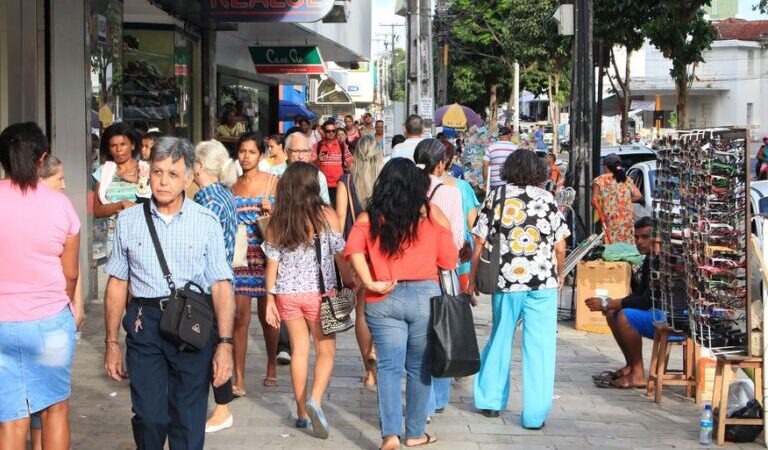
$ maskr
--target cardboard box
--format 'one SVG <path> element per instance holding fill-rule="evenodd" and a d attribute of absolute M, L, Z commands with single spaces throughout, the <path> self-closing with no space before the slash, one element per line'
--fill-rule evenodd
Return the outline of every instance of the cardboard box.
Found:
<path fill-rule="evenodd" d="M 630 294 L 631 267 L 627 262 L 608 262 L 597 260 L 599 261 L 582 261 L 577 266 L 576 323 L 576 330 L 607 334 L 611 333 L 602 312 L 592 312 L 586 307 L 585 300 L 591 297 L 605 295 L 613 299 L 621 299 Z"/>

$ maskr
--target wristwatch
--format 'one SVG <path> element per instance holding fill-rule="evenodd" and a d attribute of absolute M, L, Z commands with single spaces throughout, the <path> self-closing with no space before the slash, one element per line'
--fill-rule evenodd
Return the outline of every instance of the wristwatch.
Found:
<path fill-rule="evenodd" d="M 233 338 L 231 337 L 219 337 L 217 340 L 217 344 L 233 344 Z"/>
<path fill-rule="evenodd" d="M 602 298 L 601 299 L 601 307 L 603 311 L 606 311 L 608 307 L 609 303 L 608 299 L 604 297 Z"/>

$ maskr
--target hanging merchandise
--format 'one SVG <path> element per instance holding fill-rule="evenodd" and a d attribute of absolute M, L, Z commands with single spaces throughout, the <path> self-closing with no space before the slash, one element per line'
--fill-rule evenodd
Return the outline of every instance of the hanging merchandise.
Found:
<path fill-rule="evenodd" d="M 747 205 L 749 168 L 746 153 L 746 130 L 721 128 L 688 132 L 680 137 L 677 147 L 660 151 L 654 204 L 657 236 L 661 244 L 658 268 L 653 272 L 655 306 L 667 313 L 666 323 L 676 329 L 684 328 L 685 321 L 689 324 L 689 334 L 701 345 L 712 350 L 715 355 L 742 354 L 748 350 L 749 321 L 747 312 L 750 300 L 747 265 L 748 256 L 747 239 L 749 216 Z M 687 308 L 681 300 L 687 297 Z"/>

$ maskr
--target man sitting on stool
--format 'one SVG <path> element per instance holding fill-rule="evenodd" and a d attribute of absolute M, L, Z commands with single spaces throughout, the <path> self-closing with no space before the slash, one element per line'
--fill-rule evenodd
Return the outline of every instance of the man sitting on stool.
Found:
<path fill-rule="evenodd" d="M 632 280 L 632 293 L 624 299 L 604 299 L 596 297 L 586 299 L 586 304 L 591 311 L 602 311 L 605 315 L 609 327 L 626 360 L 626 366 L 615 371 L 606 371 L 592 377 L 599 387 L 616 388 L 639 388 L 647 386 L 643 362 L 641 337 L 653 339 L 655 332 L 654 321 L 666 320 L 664 313 L 654 309 L 651 295 L 650 278 L 653 243 L 652 238 L 652 223 L 650 217 L 644 217 L 635 222 L 635 239 L 638 252 L 646 256 L 639 274 L 639 280 L 634 276 Z"/>

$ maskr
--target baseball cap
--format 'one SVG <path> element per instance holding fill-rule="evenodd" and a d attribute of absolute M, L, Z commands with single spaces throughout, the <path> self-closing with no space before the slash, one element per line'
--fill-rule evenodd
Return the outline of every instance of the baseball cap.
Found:
<path fill-rule="evenodd" d="M 620 157 L 616 154 L 612 153 L 608 155 L 603 159 L 603 163 L 609 166 L 614 166 L 621 165 L 622 161 Z"/>

